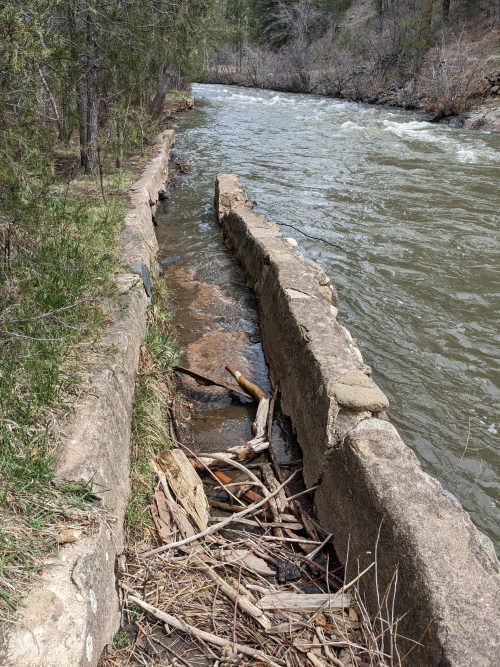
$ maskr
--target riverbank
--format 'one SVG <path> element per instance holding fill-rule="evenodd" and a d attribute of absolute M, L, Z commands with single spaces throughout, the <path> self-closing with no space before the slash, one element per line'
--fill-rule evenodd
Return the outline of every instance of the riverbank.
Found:
<path fill-rule="evenodd" d="M 120 170 L 107 164 L 101 185 L 98 177 L 79 175 L 77 152 L 61 148 L 55 157 L 57 183 L 50 188 L 50 197 L 33 202 L 37 226 L 18 225 L 9 230 L 12 236 L 1 285 L 2 304 L 0 316 L 2 341 L 0 388 L 2 411 L 0 423 L 2 444 L 0 458 L 3 497 L 1 507 L 0 601 L 4 618 L 16 610 L 32 574 L 49 555 L 58 549 L 59 533 L 67 523 L 73 531 L 93 513 L 90 487 L 85 483 L 55 484 L 53 463 L 62 435 L 61 425 L 71 414 L 74 402 L 85 388 L 88 367 L 94 365 L 102 351 L 97 342 L 117 296 L 113 277 L 119 266 L 116 245 L 125 208 L 124 202 L 128 188 L 151 156 L 151 149 L 147 147 L 142 155 L 128 156 Z"/>
<path fill-rule="evenodd" d="M 128 491 L 130 424 L 135 374 L 139 359 L 139 348 L 145 333 L 150 273 L 155 270 L 155 242 L 151 207 L 167 177 L 168 150 L 173 141 L 173 133 L 168 131 L 137 159 L 130 163 L 142 171 L 142 178 L 128 189 L 106 191 L 107 180 L 83 179 L 84 183 L 94 183 L 96 195 L 115 203 L 114 217 L 107 208 L 89 209 L 89 188 L 84 188 L 85 198 L 66 210 L 69 188 L 63 190 L 64 204 L 54 221 L 57 228 L 41 240 L 49 245 L 44 266 L 59 299 L 71 299 L 67 305 L 43 303 L 43 313 L 17 320 L 24 326 L 57 327 L 57 337 L 50 331 L 22 331 L 21 339 L 43 344 L 43 368 L 29 385 L 34 392 L 46 387 L 47 377 L 53 378 L 52 402 L 39 403 L 45 410 L 37 413 L 51 418 L 27 433 L 41 432 L 45 448 L 37 450 L 31 436 L 25 453 L 17 449 L 16 469 L 27 459 L 37 472 L 20 492 L 13 488 L 12 479 L 2 511 L 12 520 L 1 527 L 10 529 L 15 518 L 16 551 L 6 550 L 10 586 L 23 579 L 20 562 L 34 578 L 16 592 L 24 598 L 12 624 L 3 623 L 3 652 L 9 665 L 46 665 L 79 664 L 85 655 L 88 663 L 95 665 L 104 644 L 108 642 L 118 624 L 118 605 L 114 583 L 114 560 L 123 543 L 123 519 Z M 79 504 L 56 503 L 58 492 L 77 488 Z M 96 320 L 90 319 L 89 310 L 79 311 L 73 320 L 69 318 L 80 301 L 91 304 Z M 24 350 L 14 351 L 20 360 L 34 361 Z M 24 389 L 24 406 L 36 404 Z M 1 377 L 19 383 L 23 378 L 22 374 Z M 79 291 L 77 299 L 70 287 L 76 281 Z M 32 560 L 20 560 L 17 554 L 31 554 Z M 37 540 L 35 549 L 29 550 L 31 537 Z M 43 513 L 48 505 L 52 512 L 48 518 Z M 48 608 L 54 610 L 48 619 L 45 613 Z M 11 436 L 10 444 L 21 444 Z M 47 376 L 47 364 L 54 372 Z M 76 346 L 73 331 L 79 334 Z M 11 450 L 3 451 L 4 461 Z M 40 249 L 35 258 L 40 262 Z"/>
<path fill-rule="evenodd" d="M 485 79 L 482 86 L 483 92 L 479 95 L 475 96 L 473 101 L 465 105 L 465 111 L 458 107 L 456 111 L 451 111 L 446 113 L 429 111 L 430 106 L 424 93 L 418 98 L 413 97 L 411 101 L 405 101 L 408 95 L 405 90 L 400 90 L 396 87 L 389 87 L 383 90 L 364 95 L 347 90 L 341 94 L 332 92 L 322 84 L 321 74 L 317 83 L 312 82 L 308 89 L 298 89 L 294 83 L 285 84 L 271 78 L 268 82 L 256 80 L 251 76 L 235 71 L 230 72 L 226 69 L 223 74 L 218 73 L 208 78 L 205 82 L 216 85 L 234 86 L 252 89 L 258 89 L 279 92 L 307 94 L 340 100 L 359 102 L 370 105 L 404 110 L 422 112 L 422 119 L 428 122 L 445 124 L 455 128 L 476 129 L 493 132 L 500 132 L 500 96 L 497 89 L 492 95 L 489 90 L 497 88 Z M 491 78 L 500 79 L 500 75 L 494 74 Z"/>

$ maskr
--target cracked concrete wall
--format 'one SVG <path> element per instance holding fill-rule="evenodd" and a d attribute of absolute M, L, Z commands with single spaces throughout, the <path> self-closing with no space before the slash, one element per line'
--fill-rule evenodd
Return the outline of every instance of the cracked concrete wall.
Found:
<path fill-rule="evenodd" d="M 97 524 L 75 543 L 64 546 L 37 577 L 23 604 L 23 610 L 10 635 L 5 665 L 12 667 L 95 667 L 103 650 L 119 627 L 120 616 L 115 577 L 115 557 L 123 551 L 123 522 L 129 491 L 129 473 L 131 426 L 135 382 L 140 350 L 146 331 L 146 310 L 149 302 L 142 280 L 130 266 L 138 262 L 154 273 L 158 247 L 152 221 L 151 206 L 158 200 L 158 192 L 168 177 L 168 152 L 174 142 L 174 134 L 171 130 L 163 133 L 155 145 L 155 156 L 130 190 L 129 207 L 119 239 L 118 252 L 125 271 L 116 277 L 118 296 L 111 322 L 100 346 L 104 353 L 98 365 L 89 371 L 85 392 L 65 427 L 66 436 L 58 454 L 56 472 L 59 479 L 91 481 L 94 493 L 99 496 L 105 510 Z"/>
<path fill-rule="evenodd" d="M 499 584 L 498 563 L 465 511 L 445 495 L 440 484 L 423 471 L 415 455 L 403 442 L 384 414 L 389 401 L 371 378 L 371 372 L 348 331 L 337 320 L 337 294 L 322 269 L 299 252 L 293 239 L 283 239 L 278 225 L 255 213 L 236 175 L 219 175 L 216 180 L 215 208 L 226 239 L 243 266 L 258 299 L 263 347 L 272 378 L 278 379 L 284 412 L 290 417 L 304 457 L 304 478 L 307 486 L 320 485 L 314 495 L 316 517 L 327 532 L 333 533 L 337 554 L 347 566 L 347 580 L 378 560 L 360 584 L 372 613 L 376 613 L 385 590 L 392 585 L 395 617 L 401 617 L 398 627 L 400 651 L 406 665 L 444 666 L 496 665 L 500 659 Z"/>

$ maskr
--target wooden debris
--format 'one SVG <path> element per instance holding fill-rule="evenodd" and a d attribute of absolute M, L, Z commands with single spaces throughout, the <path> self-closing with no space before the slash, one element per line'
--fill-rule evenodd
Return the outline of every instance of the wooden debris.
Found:
<path fill-rule="evenodd" d="M 286 508 L 286 496 L 283 488 L 271 502 L 270 501 L 269 507 L 274 520 L 276 523 L 280 524 L 280 513 Z M 266 463 L 261 466 L 263 481 L 271 491 L 276 489 L 280 486 L 272 472 L 271 466 L 267 463 Z M 280 525 L 279 527 L 274 528 L 274 534 L 278 537 L 283 537 L 284 533 Z"/>
<path fill-rule="evenodd" d="M 237 381 L 240 386 L 248 393 L 257 398 L 259 402 L 255 419 L 252 428 L 252 432 L 256 438 L 264 437 L 266 433 L 266 427 L 269 408 L 269 399 L 263 390 L 249 380 L 238 371 L 234 369 L 230 366 L 226 364 L 225 368 Z"/>
<path fill-rule="evenodd" d="M 270 620 L 260 608 L 254 605 L 252 601 L 240 590 L 236 589 L 231 586 L 221 577 L 216 573 L 214 569 L 205 564 L 200 558 L 195 557 L 195 561 L 217 585 L 221 591 L 247 614 L 251 616 L 255 621 L 265 629 L 271 627 L 272 623 Z"/>
<path fill-rule="evenodd" d="M 296 498 L 313 490 L 305 490 L 288 499 L 285 488 L 299 471 L 282 482 L 275 457 L 269 457 L 273 463 L 243 463 L 247 458 L 267 448 L 271 434 L 275 393 L 267 417 L 267 432 L 227 451 L 200 455 L 181 443 L 182 450 L 171 450 L 151 463 L 160 483 L 152 492 L 151 512 L 160 543 L 157 547 L 148 540 L 140 556 L 134 548 L 127 553 L 130 565 L 122 568 L 119 579 L 125 605 L 132 606 L 143 615 L 133 621 L 140 632 L 126 651 L 125 664 L 149 664 L 153 655 L 165 650 L 169 664 L 213 664 L 222 667 L 245 665 L 256 667 L 322 667 L 328 665 L 385 664 L 384 643 L 378 654 L 365 647 L 364 642 L 377 642 L 379 630 L 366 625 L 370 617 L 363 607 L 358 614 L 352 607 L 361 600 L 354 584 L 373 566 L 368 567 L 347 584 L 335 578 L 329 562 L 314 561 L 322 549 L 328 552 L 331 536 L 321 529 Z M 238 373 L 240 382 L 260 400 L 267 401 L 264 392 Z M 209 516 L 209 501 L 211 507 L 231 513 L 223 517 Z M 203 472 L 209 500 L 194 467 Z M 163 623 L 168 636 L 163 638 L 158 621 Z M 217 466 L 236 469 L 237 473 L 218 470 Z M 116 667 L 116 663 L 105 662 L 102 667 Z M 346 591 L 353 586 L 353 597 Z M 246 507 L 243 498 L 252 503 Z"/>
<path fill-rule="evenodd" d="M 242 565 L 254 572 L 262 576 L 275 576 L 275 570 L 271 569 L 266 561 L 266 560 L 255 555 L 249 550 L 231 550 L 222 554 L 222 561 L 229 564 Z"/>
<path fill-rule="evenodd" d="M 182 632 L 190 634 L 218 647 L 233 646 L 240 653 L 265 661 L 270 667 L 278 667 L 285 666 L 285 661 L 274 658 L 260 651 L 251 648 L 245 645 L 238 644 L 201 630 L 159 609 L 148 603 L 134 594 L 129 594 L 128 599 L 169 626 L 171 626 Z M 129 587 L 122 583 L 120 585 L 124 590 L 131 591 Z"/>
<path fill-rule="evenodd" d="M 159 537 L 162 542 L 167 542 L 170 537 L 171 540 L 173 529 L 170 512 L 169 512 L 165 496 L 163 492 L 157 489 L 154 495 L 155 504 L 151 505 L 150 508 L 151 514 Z"/>
<path fill-rule="evenodd" d="M 178 448 L 161 452 L 158 459 L 169 485 L 178 501 L 193 521 L 199 530 L 203 530 L 208 526 L 209 507 L 202 481 L 184 452 Z"/>
<path fill-rule="evenodd" d="M 352 601 L 351 595 L 345 594 L 302 594 L 289 592 L 271 593 L 264 597 L 259 601 L 258 606 L 264 610 L 297 611 L 316 611 L 326 607 L 330 609 L 341 609 L 348 608 Z"/>
<path fill-rule="evenodd" d="M 198 372 L 177 365 L 172 368 L 178 372 L 189 376 L 196 380 L 200 384 L 207 386 L 218 386 L 227 390 L 227 391 L 251 400 L 253 396 L 245 392 L 241 392 L 236 388 L 223 382 L 215 380 Z"/>
<path fill-rule="evenodd" d="M 213 473 L 216 478 L 224 484 L 226 485 L 234 483 L 232 477 L 222 471 L 214 470 Z M 261 495 L 249 489 L 242 493 L 242 496 L 251 502 L 260 502 L 263 498 Z"/>
<path fill-rule="evenodd" d="M 203 531 L 193 536 L 187 537 L 182 540 L 170 543 L 146 552 L 141 555 L 141 560 L 156 554 L 161 553 L 170 549 L 186 545 L 203 538 L 220 530 L 231 523 L 252 513 L 267 503 L 273 497 L 278 493 L 280 489 L 279 488 L 261 501 L 253 504 L 241 511 L 230 516 L 216 524 L 209 527 Z M 297 470 L 279 487 L 281 488 L 285 487 L 296 476 Z"/>
<path fill-rule="evenodd" d="M 172 495 L 168 486 L 165 475 L 159 466 L 156 461 L 150 461 L 150 465 L 157 475 L 163 492 L 165 497 L 165 502 L 168 509 L 173 520 L 177 526 L 182 537 L 185 538 L 193 536 L 195 532 L 183 508 L 177 504 Z"/>
<path fill-rule="evenodd" d="M 198 471 L 202 471 L 207 468 L 212 468 L 224 465 L 224 460 L 233 460 L 242 461 L 247 460 L 256 456 L 260 453 L 264 451 L 269 447 L 269 443 L 259 439 L 257 443 L 251 445 L 252 440 L 243 445 L 229 448 L 227 452 L 208 453 L 202 454 L 196 457 L 190 457 L 194 468 Z"/>

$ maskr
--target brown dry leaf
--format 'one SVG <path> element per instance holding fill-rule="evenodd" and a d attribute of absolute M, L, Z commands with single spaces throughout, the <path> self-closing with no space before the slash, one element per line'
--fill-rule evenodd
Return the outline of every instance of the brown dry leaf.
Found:
<path fill-rule="evenodd" d="M 294 648 L 303 653 L 307 653 L 309 650 L 310 640 L 307 638 L 302 638 L 298 637 L 293 640 L 292 644 Z"/>
<path fill-rule="evenodd" d="M 319 612 L 315 617 L 315 621 L 316 625 L 317 625 L 324 628 L 327 624 L 327 620 L 323 612 Z"/>
<path fill-rule="evenodd" d="M 359 619 L 357 612 L 352 607 L 348 609 L 349 618 L 353 623 L 357 623 Z"/>

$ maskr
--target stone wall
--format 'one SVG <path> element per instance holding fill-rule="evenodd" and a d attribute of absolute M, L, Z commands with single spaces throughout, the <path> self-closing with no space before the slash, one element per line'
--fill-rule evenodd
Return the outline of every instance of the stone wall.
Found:
<path fill-rule="evenodd" d="M 403 442 L 385 415 L 389 401 L 371 378 L 371 372 L 348 331 L 337 321 L 337 295 L 329 279 L 319 266 L 302 256 L 293 239 L 282 238 L 279 226 L 253 211 L 236 175 L 219 175 L 216 180 L 215 207 L 225 238 L 242 264 L 258 299 L 263 347 L 272 378 L 279 383 L 283 410 L 289 416 L 303 452 L 306 486 L 319 485 L 314 495 L 316 517 L 326 531 L 333 534 L 336 551 L 347 567 L 347 580 L 376 562 L 362 579 L 361 587 L 372 614 L 387 607 L 381 614 L 390 620 L 394 598 L 394 618 L 401 617 L 398 627 L 400 653 L 405 665 L 461 667 L 495 665 L 500 661 L 500 593 L 498 560 L 485 545 L 485 537 L 475 528 L 466 512 L 444 492 L 440 484 L 423 471 L 415 455 Z M 383 594 L 389 592 L 387 604 Z"/>
<path fill-rule="evenodd" d="M 154 271 L 158 246 L 153 226 L 151 208 L 168 176 L 168 152 L 174 142 L 174 131 L 165 131 L 156 144 L 156 155 L 130 191 L 130 201 L 119 243 L 118 251 L 125 271 L 116 277 L 119 294 L 112 321 L 99 347 L 104 351 L 103 357 L 94 369 L 90 369 L 83 398 L 75 405 L 73 414 L 65 428 L 65 437 L 59 453 L 56 473 L 60 479 L 92 481 L 93 491 L 100 497 L 106 512 L 97 518 L 97 524 L 76 542 L 62 547 L 58 555 L 34 581 L 31 591 L 23 603 L 23 611 L 11 634 L 5 664 L 11 667 L 89 667 L 96 666 L 101 653 L 119 627 L 120 613 L 115 578 L 116 557 L 124 548 L 123 522 L 129 490 L 129 473 L 131 424 L 136 373 L 138 366 L 140 348 L 146 332 L 146 311 L 149 301 L 141 275 Z"/>

